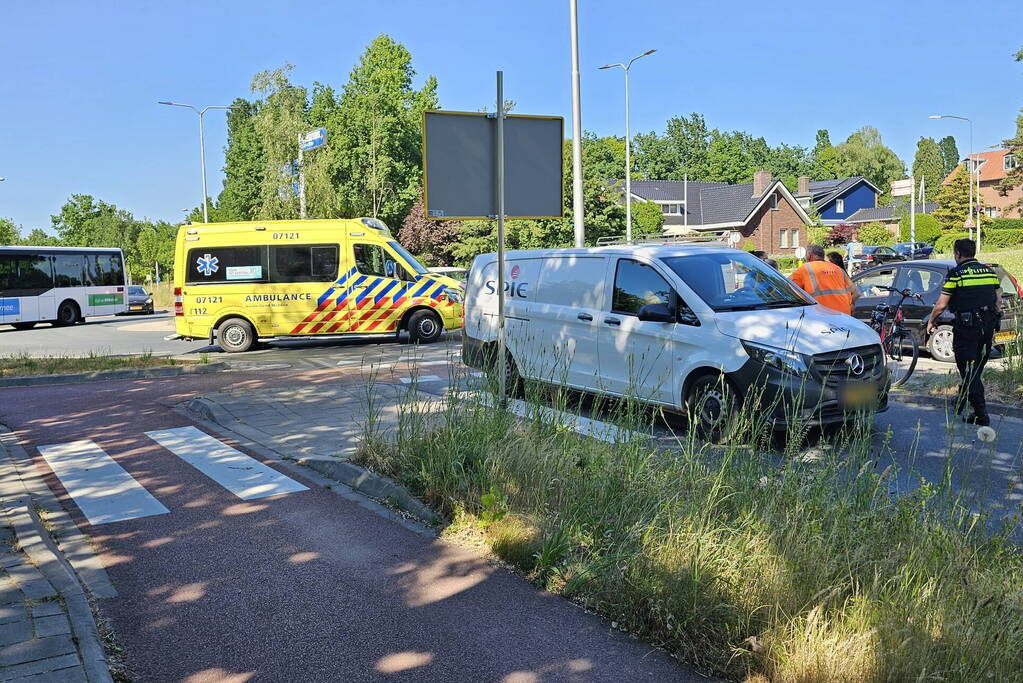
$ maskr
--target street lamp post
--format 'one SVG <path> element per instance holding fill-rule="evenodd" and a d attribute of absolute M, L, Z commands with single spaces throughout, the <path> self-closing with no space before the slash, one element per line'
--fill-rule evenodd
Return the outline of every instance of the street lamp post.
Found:
<path fill-rule="evenodd" d="M 632 239 L 631 210 L 631 150 L 629 91 L 628 80 L 629 72 L 633 63 L 641 58 L 654 53 L 656 49 L 650 49 L 630 60 L 627 64 L 623 63 L 608 64 L 598 68 L 602 70 L 614 68 L 622 68 L 625 75 L 625 127 L 626 131 L 625 150 L 625 170 L 626 238 L 629 243 Z"/>
<path fill-rule="evenodd" d="M 203 218 L 204 223 L 208 223 L 208 211 L 207 188 L 205 161 L 203 116 L 208 110 L 215 109 L 231 110 L 233 106 L 213 105 L 200 109 L 189 104 L 178 103 L 167 101 L 161 101 L 157 104 L 172 106 L 185 107 L 191 109 L 197 113 L 199 118 L 201 175 L 202 185 L 202 196 Z"/>
<path fill-rule="evenodd" d="M 973 121 L 969 118 L 956 115 L 930 115 L 929 118 L 934 119 L 940 119 L 947 118 L 960 120 L 968 122 L 969 126 L 969 130 L 970 148 L 967 165 L 968 169 L 968 179 L 970 203 L 969 212 L 971 219 L 975 216 L 974 224 L 976 229 L 976 241 L 977 251 L 980 252 L 981 242 L 980 197 L 980 192 L 979 169 L 976 169 L 977 175 L 977 199 L 975 207 L 973 192 L 974 186 L 973 176 L 976 164 L 973 158 Z"/>

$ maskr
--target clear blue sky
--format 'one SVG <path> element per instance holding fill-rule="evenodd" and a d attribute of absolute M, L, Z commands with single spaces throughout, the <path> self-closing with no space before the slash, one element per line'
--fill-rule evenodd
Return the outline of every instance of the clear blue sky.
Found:
<path fill-rule="evenodd" d="M 443 108 L 476 110 L 493 102 L 494 70 L 504 69 L 506 94 L 522 113 L 571 115 L 568 0 L 520 0 L 498 3 L 456 0 L 293 3 L 276 1 L 50 0 L 43 2 L 6 2 L 0 10 L 0 44 L 4 56 L 0 84 L 0 177 L 0 213 L 29 229 L 49 226 L 49 218 L 72 193 L 88 193 L 132 211 L 136 216 L 176 221 L 200 200 L 197 120 L 190 111 L 156 105 L 166 99 L 197 104 L 227 104 L 247 92 L 253 73 L 291 61 L 296 82 L 342 85 L 368 41 L 383 32 L 408 46 L 420 77 L 436 75 Z M 638 2 L 579 0 L 584 128 L 600 134 L 623 133 L 622 73 L 596 70 L 603 63 L 623 60 L 652 47 L 659 51 L 636 65 L 632 75 L 633 131 L 661 131 L 670 116 L 701 111 L 712 128 L 745 130 L 769 141 L 812 146 L 817 128 L 828 128 L 836 145 L 861 125 L 872 124 L 908 164 L 919 136 L 955 135 L 964 154 L 968 143 L 965 122 L 928 120 L 928 113 L 956 113 L 975 119 L 975 148 L 980 151 L 1012 134 L 1016 112 L 1023 106 L 1023 67 L 1010 57 L 1022 45 L 1020 0 L 911 0 L 863 0 L 854 3 L 661 0 Z M 219 193 L 226 131 L 222 113 L 207 114 L 207 159 L 211 196 Z"/>

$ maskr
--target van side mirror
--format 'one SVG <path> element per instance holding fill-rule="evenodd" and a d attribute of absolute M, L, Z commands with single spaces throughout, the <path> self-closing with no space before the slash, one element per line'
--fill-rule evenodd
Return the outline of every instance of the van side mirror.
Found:
<path fill-rule="evenodd" d="M 660 322 L 665 323 L 676 322 L 667 304 L 661 303 L 643 305 L 639 310 L 637 318 L 641 321 Z"/>

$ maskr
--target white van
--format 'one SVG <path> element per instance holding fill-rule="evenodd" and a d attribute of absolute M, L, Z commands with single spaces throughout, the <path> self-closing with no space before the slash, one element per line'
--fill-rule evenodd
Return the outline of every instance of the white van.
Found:
<path fill-rule="evenodd" d="M 710 438 L 718 437 L 734 422 L 738 406 L 749 409 L 754 398 L 777 427 L 796 422 L 827 423 L 841 421 L 862 409 L 884 410 L 887 406 L 888 374 L 878 336 L 869 326 L 818 304 L 786 278 L 749 253 L 720 245 L 682 243 L 668 246 L 637 245 L 507 252 L 505 270 L 506 342 L 509 374 L 602 394 L 632 397 L 694 416 L 698 430 Z M 476 257 L 469 274 L 464 307 L 463 361 L 472 368 L 493 368 L 497 341 L 497 273 L 495 253 Z"/>

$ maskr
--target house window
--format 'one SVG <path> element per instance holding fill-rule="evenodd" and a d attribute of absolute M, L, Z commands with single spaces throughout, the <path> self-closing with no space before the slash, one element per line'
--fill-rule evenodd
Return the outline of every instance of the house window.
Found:
<path fill-rule="evenodd" d="M 795 248 L 799 247 L 799 230 L 795 228 L 791 230 L 791 247 Z"/>
<path fill-rule="evenodd" d="M 844 199 L 836 199 L 836 213 L 840 214 L 844 213 Z"/>
<path fill-rule="evenodd" d="M 772 210 L 778 210 L 778 198 L 777 194 L 772 194 L 770 200 L 770 206 Z"/>
<path fill-rule="evenodd" d="M 998 216 L 998 211 L 999 211 L 997 207 L 989 206 L 984 209 L 987 216 L 993 218 Z"/>
<path fill-rule="evenodd" d="M 783 228 L 780 232 L 780 248 L 788 248 L 788 230 Z"/>
<path fill-rule="evenodd" d="M 662 204 L 662 214 L 667 215 L 679 214 L 679 208 L 678 204 Z"/>
<path fill-rule="evenodd" d="M 1016 168 L 1017 164 L 1016 156 L 1013 154 L 1006 154 L 1003 158 L 1003 170 L 1010 171 Z"/>

